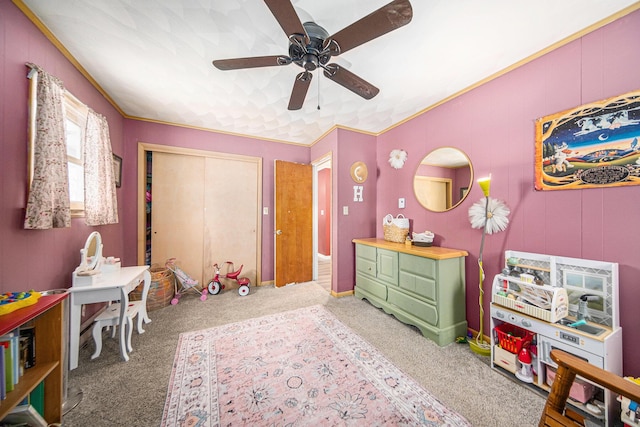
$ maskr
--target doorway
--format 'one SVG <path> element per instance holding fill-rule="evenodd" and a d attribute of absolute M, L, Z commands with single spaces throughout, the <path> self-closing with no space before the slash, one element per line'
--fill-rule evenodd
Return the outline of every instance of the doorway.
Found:
<path fill-rule="evenodd" d="M 333 197 L 332 172 L 332 154 L 328 153 L 312 163 L 313 169 L 313 225 L 314 223 L 313 234 L 314 260 L 313 262 L 314 280 L 330 293 L 332 290 L 332 237 L 332 201 Z"/>

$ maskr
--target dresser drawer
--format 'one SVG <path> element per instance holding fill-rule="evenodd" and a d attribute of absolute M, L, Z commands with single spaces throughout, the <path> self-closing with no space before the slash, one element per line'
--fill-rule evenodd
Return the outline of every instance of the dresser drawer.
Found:
<path fill-rule="evenodd" d="M 402 310 L 434 326 L 438 326 L 438 313 L 436 307 L 426 302 L 416 299 L 413 297 L 402 292 L 392 288 L 388 288 L 387 302 L 396 306 Z"/>
<path fill-rule="evenodd" d="M 356 260 L 356 272 L 364 274 L 376 278 L 377 268 L 376 262 L 365 258 L 357 257 Z"/>
<path fill-rule="evenodd" d="M 421 277 L 415 274 L 401 270 L 400 269 L 399 280 L 399 286 L 404 289 L 435 303 L 437 300 L 437 285 L 435 280 L 429 278 Z"/>
<path fill-rule="evenodd" d="M 372 246 L 368 246 L 359 244 L 356 247 L 356 257 L 366 259 L 371 261 L 375 263 L 377 260 L 377 248 Z"/>
<path fill-rule="evenodd" d="M 436 272 L 437 261 L 432 259 L 412 255 L 401 253 L 400 252 L 399 265 L 400 270 L 417 275 L 418 276 L 431 278 L 435 280 L 437 279 Z"/>
<path fill-rule="evenodd" d="M 357 273 L 356 278 L 356 288 L 363 291 L 367 292 L 369 294 L 382 300 L 386 300 L 387 296 L 387 286 L 377 282 L 363 274 Z"/>
<path fill-rule="evenodd" d="M 400 287 L 427 299 L 435 303 L 438 299 L 438 287 L 436 279 L 437 261 L 433 260 L 406 254 L 400 254 L 399 261 L 399 285 Z"/>

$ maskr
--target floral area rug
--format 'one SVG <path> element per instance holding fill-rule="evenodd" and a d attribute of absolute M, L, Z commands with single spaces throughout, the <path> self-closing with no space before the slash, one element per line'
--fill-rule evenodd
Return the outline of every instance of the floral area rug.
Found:
<path fill-rule="evenodd" d="M 412 379 L 403 373 L 373 347 L 343 324 L 322 306 L 318 305 L 209 329 L 180 334 L 161 425 L 166 427 L 181 426 L 198 427 L 217 426 L 469 426 L 468 420 L 447 408 Z"/>

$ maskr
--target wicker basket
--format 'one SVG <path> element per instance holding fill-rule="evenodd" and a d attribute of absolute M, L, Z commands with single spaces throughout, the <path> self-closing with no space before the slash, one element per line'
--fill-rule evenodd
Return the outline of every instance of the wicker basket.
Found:
<path fill-rule="evenodd" d="M 150 312 L 164 307 L 170 304 L 170 302 L 174 295 L 175 286 L 174 285 L 174 277 L 172 271 L 169 269 L 155 264 L 150 268 L 151 282 L 147 298 L 147 311 Z M 143 285 L 142 283 L 130 293 L 129 298 L 133 301 L 141 299 Z"/>
<path fill-rule="evenodd" d="M 394 242 L 401 243 L 405 242 L 406 239 L 409 232 L 409 220 L 401 214 L 395 218 L 389 213 L 383 220 L 384 240 Z"/>

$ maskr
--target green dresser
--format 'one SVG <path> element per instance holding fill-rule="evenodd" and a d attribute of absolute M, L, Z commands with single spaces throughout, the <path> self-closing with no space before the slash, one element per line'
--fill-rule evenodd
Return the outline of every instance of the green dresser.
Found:
<path fill-rule="evenodd" d="M 415 247 L 374 238 L 352 240 L 356 245 L 356 277 L 355 296 L 364 299 L 405 323 L 416 326 L 424 336 L 443 346 L 453 342 L 459 336 L 467 336 L 467 326 L 465 310 L 465 263 L 466 251 L 437 247 Z"/>

